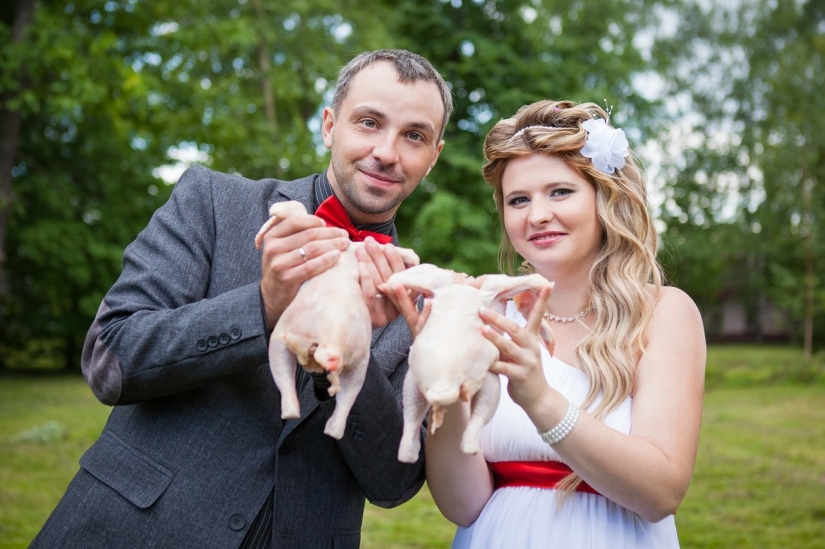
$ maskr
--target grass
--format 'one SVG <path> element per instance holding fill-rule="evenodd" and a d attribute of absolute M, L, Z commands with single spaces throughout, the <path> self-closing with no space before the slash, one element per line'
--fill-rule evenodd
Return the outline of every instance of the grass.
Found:
<path fill-rule="evenodd" d="M 27 547 L 57 502 L 77 470 L 79 457 L 97 438 L 110 410 L 99 404 L 81 378 L 74 375 L 65 377 L 19 377 L 0 378 L 0 547 Z"/>
<path fill-rule="evenodd" d="M 790 386 L 723 389 L 709 392 L 706 398 L 698 459 L 694 478 L 686 497 L 676 516 L 678 530 L 684 547 L 789 548 L 825 548 L 825 404 L 825 388 L 818 384 L 811 386 Z"/>
<path fill-rule="evenodd" d="M 410 502 L 393 509 L 384 509 L 368 504 L 365 510 L 361 549 L 449 549 L 456 527 L 444 518 L 438 510 L 426 485 Z"/>
<path fill-rule="evenodd" d="M 825 358 L 819 355 L 813 363 L 804 362 L 799 351 L 788 347 L 720 346 L 709 349 L 704 415 L 697 466 L 691 487 L 676 517 L 682 548 L 806 548 L 825 547 L 825 388 Z M 80 377 L 18 377 L 0 377 L 0 548 L 26 548 L 76 473 L 79 456 L 95 441 L 110 410 L 96 401 Z M 411 502 L 389 511 L 368 505 L 365 513 L 362 549 L 448 548 L 455 528 L 439 514 L 426 487 Z"/>
<path fill-rule="evenodd" d="M 711 346 L 708 351 L 705 386 L 708 391 L 718 388 L 742 388 L 771 385 L 821 383 L 825 381 L 825 353 L 821 352 L 811 361 L 806 361 L 799 349 L 783 346 L 731 345 L 725 346 Z"/>

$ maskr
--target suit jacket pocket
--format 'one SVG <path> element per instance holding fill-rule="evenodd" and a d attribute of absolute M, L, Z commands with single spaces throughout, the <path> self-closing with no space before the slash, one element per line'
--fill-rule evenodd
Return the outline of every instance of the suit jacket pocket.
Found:
<path fill-rule="evenodd" d="M 170 471 L 129 445 L 111 431 L 107 429 L 100 438 L 80 459 L 80 465 L 93 476 L 119 493 L 130 502 L 142 509 L 150 507 L 168 487 L 174 476 Z"/>

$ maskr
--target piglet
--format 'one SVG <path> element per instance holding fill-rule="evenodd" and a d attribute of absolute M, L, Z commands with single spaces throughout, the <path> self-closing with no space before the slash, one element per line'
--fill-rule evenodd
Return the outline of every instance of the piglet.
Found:
<path fill-rule="evenodd" d="M 404 428 L 398 454 L 400 462 L 416 463 L 420 450 L 419 427 L 430 408 L 429 430 L 433 434 L 442 423 L 445 407 L 461 399 L 471 402 L 471 417 L 462 437 L 460 448 L 463 453 L 472 454 L 479 452 L 481 429 L 493 416 L 498 405 L 500 394 L 500 378 L 487 370 L 500 358 L 498 348 L 482 334 L 483 322 L 479 315 L 480 307 L 486 307 L 503 313 L 508 299 L 514 296 L 518 308 L 526 317 L 540 290 L 554 285 L 539 274 L 522 276 L 488 275 L 476 279 L 429 264 L 423 264 L 391 275 L 386 284 L 386 292 L 400 286 L 431 298 L 430 313 L 410 349 L 409 368 L 403 388 Z M 554 345 L 552 334 L 546 323 L 542 322 L 540 335 L 552 355 Z"/>
<path fill-rule="evenodd" d="M 331 385 L 328 390 L 329 396 L 336 396 L 335 410 L 325 425 L 324 433 L 338 440 L 343 436 L 347 417 L 364 382 L 369 360 L 372 328 L 370 314 L 360 287 L 358 262 L 355 249 L 365 244 L 358 242 L 350 245 L 334 266 L 303 283 L 292 302 L 285 310 L 277 322 L 269 341 L 269 362 L 274 381 L 281 394 L 281 418 L 286 419 L 300 417 L 300 406 L 296 388 L 296 361 L 310 373 L 326 373 Z M 290 201 L 272 204 L 269 213 L 271 217 L 262 227 L 254 240 L 260 250 L 263 234 L 286 217 L 308 214 L 301 202 Z M 419 264 L 419 258 L 411 249 L 398 248 L 407 266 Z"/>

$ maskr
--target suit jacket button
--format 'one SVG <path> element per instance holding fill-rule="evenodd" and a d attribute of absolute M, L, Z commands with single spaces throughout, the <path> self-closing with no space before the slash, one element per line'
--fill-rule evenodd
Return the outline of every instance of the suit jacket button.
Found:
<path fill-rule="evenodd" d="M 225 333 L 221 333 L 218 339 L 218 340 L 221 345 L 226 345 L 230 340 L 230 336 Z"/>
<path fill-rule="evenodd" d="M 231 329 L 229 334 L 231 338 L 231 339 L 236 340 L 240 338 L 242 334 L 242 331 L 238 328 L 236 327 Z"/>
<path fill-rule="evenodd" d="M 216 347 L 218 344 L 218 337 L 213 335 L 208 337 L 207 342 L 209 347 L 212 348 Z"/>
<path fill-rule="evenodd" d="M 364 435 L 363 431 L 356 431 L 353 435 L 354 440 L 358 441 L 362 440 Z"/>
<path fill-rule="evenodd" d="M 245 526 L 246 522 L 244 517 L 239 514 L 233 514 L 229 520 L 229 526 L 231 530 L 237 531 L 242 530 Z"/>
<path fill-rule="evenodd" d="M 197 341 L 197 350 L 201 352 L 202 352 L 206 350 L 208 346 L 206 340 L 202 339 L 201 339 Z"/>

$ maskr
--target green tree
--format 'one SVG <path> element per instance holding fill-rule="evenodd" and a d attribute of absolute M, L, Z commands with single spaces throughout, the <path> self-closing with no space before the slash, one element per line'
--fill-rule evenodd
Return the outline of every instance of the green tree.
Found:
<path fill-rule="evenodd" d="M 0 74 L 0 151 L 0 298 L 8 293 L 5 274 L 6 252 L 6 237 L 12 202 L 12 170 L 17 157 L 21 122 L 20 103 L 23 98 L 24 86 L 19 51 L 27 28 L 30 26 L 34 10 L 34 0 L 21 0 L 13 3 L 7 2 L 0 9 L 0 42 L 7 45 L 0 52 L 0 60 L 4 69 Z"/>
<path fill-rule="evenodd" d="M 140 73 L 153 78 L 158 101 L 165 103 L 168 109 L 165 132 L 174 136 L 179 144 L 197 147 L 212 168 L 241 174 L 254 179 L 269 177 L 292 179 L 318 170 L 325 164 L 325 151 L 319 139 L 320 111 L 330 99 L 338 69 L 358 52 L 388 41 L 380 22 L 385 9 L 379 1 L 368 6 L 324 0 L 280 2 L 268 0 L 191 0 L 167 4 L 145 41 L 145 46 L 131 61 Z"/>
<path fill-rule="evenodd" d="M 399 214 L 400 235 L 413 235 L 409 244 L 419 251 L 423 260 L 472 274 L 495 272 L 499 237 L 492 191 L 481 179 L 482 143 L 487 131 L 501 118 L 513 115 L 520 106 L 542 99 L 565 99 L 615 103 L 614 123 L 624 126 L 637 144 L 646 138 L 655 106 L 638 93 L 633 79 L 648 70 L 644 54 L 634 42 L 637 33 L 654 22 L 651 7 L 657 3 L 640 0 L 564 2 L 557 0 L 502 2 L 491 0 L 430 0 L 400 4 L 391 23 L 400 46 L 420 53 L 431 60 L 453 87 L 456 108 L 447 130 L 446 144 L 439 161 L 420 191 L 403 204 Z"/>
<path fill-rule="evenodd" d="M 31 10 L 30 23 L 0 49 L 0 86 L 5 114 L 19 119 L 18 133 L 6 140 L 18 142 L 15 150 L 3 149 L 3 162 L 12 165 L 5 203 L 9 231 L 3 244 L 7 259 L 0 274 L 4 288 L 0 309 L 2 332 L 0 356 L 14 364 L 21 349 L 26 360 L 38 361 L 39 356 L 52 356 L 68 367 L 78 363 L 80 341 L 100 301 L 100 288 L 111 283 L 118 272 L 122 249 L 166 196 L 151 171 L 165 160 L 166 142 L 148 137 L 154 131 L 152 117 L 159 110 L 147 100 L 149 83 L 123 61 L 137 38 L 147 33 L 153 13 L 130 8 L 131 3 L 61 2 L 18 2 L 16 6 Z M 19 10 L 4 14 L 3 23 L 19 19 Z"/>
<path fill-rule="evenodd" d="M 822 71 L 825 48 L 825 9 L 819 1 L 744 1 L 728 5 L 690 3 L 679 13 L 680 23 L 675 35 L 658 43 L 657 58 L 671 85 L 669 91 L 682 103 L 681 118 L 692 123 L 681 132 L 686 148 L 678 163 L 670 164 L 672 185 L 668 189 L 667 214 L 671 232 L 701 234 L 722 223 L 732 226 L 727 234 L 738 233 L 737 240 L 725 242 L 719 251 L 728 263 L 741 265 L 745 276 L 727 279 L 730 284 L 757 314 L 764 296 L 787 309 L 801 325 L 806 356 L 811 357 L 814 338 L 814 319 L 823 313 L 825 298 L 814 274 L 823 269 L 824 249 L 814 235 L 821 234 L 825 200 L 820 182 L 825 166 L 821 128 L 825 118 L 821 91 L 825 82 Z M 691 239 L 698 246 L 687 253 L 700 257 L 701 238 Z"/>
<path fill-rule="evenodd" d="M 312 124 L 331 89 L 338 69 L 351 54 L 384 40 L 380 3 L 354 10 L 351 22 L 337 12 L 351 6 L 324 0 L 289 3 L 259 0 L 216 0 L 169 3 L 128 0 L 57 2 L 20 0 L 3 6 L 0 36 L 14 38 L 0 42 L 0 116 L 3 124 L 0 166 L 8 177 L 0 181 L 0 238 L 6 225 L 9 235 L 0 242 L 0 281 L 6 290 L 0 300 L 0 365 L 23 366 L 58 360 L 67 368 L 77 367 L 80 346 L 102 296 L 119 273 L 122 250 L 145 225 L 154 209 L 165 201 L 170 189 L 159 177 L 159 167 L 175 160 L 176 150 L 193 149 L 215 169 L 238 172 L 253 178 L 272 176 L 288 178 L 316 171 L 323 165 L 324 152 L 313 138 Z"/>
<path fill-rule="evenodd" d="M 0 7 L 0 115 L 19 122 L 2 127 L 1 167 L 12 176 L 0 182 L 0 252 L 1 280 L 7 290 L 0 300 L 0 355 L 12 366 L 57 355 L 68 368 L 77 365 L 80 344 L 104 292 L 119 274 L 121 252 L 170 193 L 158 167 L 175 162 L 182 150 L 214 168 L 251 177 L 295 178 L 322 169 L 329 158 L 318 137 L 321 108 L 330 102 L 337 70 L 360 50 L 402 46 L 427 56 L 453 86 L 458 109 L 447 129 L 447 147 L 437 167 L 398 214 L 402 243 L 417 248 L 424 260 L 473 274 L 494 271 L 498 237 L 491 193 L 481 180 L 481 142 L 491 124 L 526 103 L 547 97 L 616 103 L 614 118 L 638 143 L 646 137 L 653 106 L 636 92 L 633 79 L 647 70 L 644 56 L 635 43 L 636 33 L 650 23 L 652 0 L 587 0 L 571 4 L 558 0 L 502 2 L 491 0 L 375 2 L 312 0 L 285 3 L 272 0 L 182 0 L 178 2 L 123 0 L 62 2 L 19 0 Z M 9 231 L 2 241 L 3 220 Z"/>

